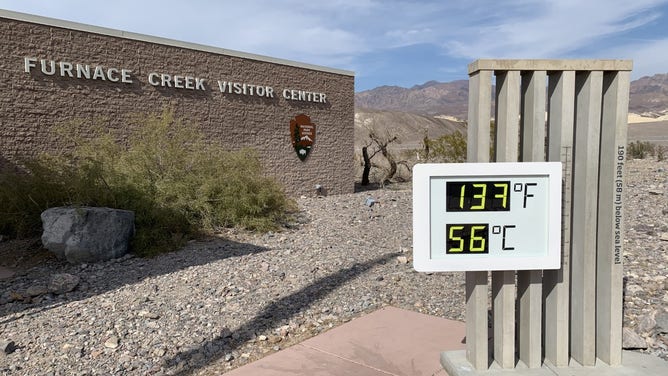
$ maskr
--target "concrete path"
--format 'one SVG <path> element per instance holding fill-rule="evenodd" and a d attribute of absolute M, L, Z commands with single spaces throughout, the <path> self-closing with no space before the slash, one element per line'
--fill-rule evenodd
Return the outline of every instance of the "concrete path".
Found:
<path fill-rule="evenodd" d="M 465 359 L 465 323 L 391 307 L 386 307 L 293 346 L 225 374 L 232 376 L 252 376 L 256 375 L 285 376 L 448 376 L 443 366 L 450 371 L 450 375 L 473 376 L 515 375 L 538 376 L 668 376 L 668 363 L 656 357 L 635 352 L 625 351 L 623 357 L 623 366 L 611 367 L 600 363 L 593 367 L 574 366 L 559 369 L 546 364 L 542 368 L 530 369 L 520 366 L 513 370 L 501 370 L 495 364 L 488 370 L 476 372 Z"/>
<path fill-rule="evenodd" d="M 440 363 L 440 353 L 445 350 L 457 350 L 464 349 L 465 323 L 418 313 L 392 307 L 386 307 L 326 332 L 296 345 L 234 370 L 225 374 L 232 376 L 267 375 L 352 376 L 376 376 L 400 375 L 447 376 Z"/>

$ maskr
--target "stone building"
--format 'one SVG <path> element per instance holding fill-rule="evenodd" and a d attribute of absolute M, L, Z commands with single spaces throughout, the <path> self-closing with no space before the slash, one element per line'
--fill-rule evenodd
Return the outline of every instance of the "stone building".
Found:
<path fill-rule="evenodd" d="M 69 123 L 85 124 L 82 134 L 96 126 L 110 127 L 124 133 L 138 116 L 161 113 L 172 108 L 176 116 L 187 120 L 201 129 L 209 142 L 215 142 L 230 150 L 248 146 L 258 151 L 266 171 L 284 185 L 288 193 L 295 195 L 314 193 L 316 185 L 329 194 L 351 193 L 354 188 L 353 162 L 354 92 L 354 76 L 352 72 L 127 32 L 0 10 L 0 31 L 3 41 L 0 68 L 0 165 L 13 164 L 20 158 L 67 147 L 65 142 L 55 134 L 54 129 Z"/>

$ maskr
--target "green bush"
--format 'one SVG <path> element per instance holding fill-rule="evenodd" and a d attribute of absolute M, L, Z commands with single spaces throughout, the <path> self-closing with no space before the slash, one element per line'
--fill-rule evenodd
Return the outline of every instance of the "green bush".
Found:
<path fill-rule="evenodd" d="M 655 155 L 655 145 L 647 141 L 643 142 L 639 141 L 629 142 L 628 149 L 630 158 L 637 159 L 644 159 L 649 156 Z"/>
<path fill-rule="evenodd" d="M 465 162 L 467 157 L 467 139 L 465 135 L 458 131 L 442 136 L 436 139 L 430 139 L 426 137 L 423 141 L 424 143 L 424 148 L 421 152 L 423 158 L 430 162 L 449 163 L 456 163 Z"/>
<path fill-rule="evenodd" d="M 3 172 L 0 176 L 0 233 L 19 237 L 34 236 L 41 232 L 40 212 L 54 206 L 104 206 L 135 211 L 136 232 L 132 246 L 135 254 L 147 256 L 176 249 L 188 239 L 201 233 L 234 226 L 257 231 L 276 230 L 297 206 L 285 194 L 282 188 L 275 180 L 264 176 L 257 154 L 251 149 L 230 152 L 206 143 L 201 133 L 193 125 L 174 118 L 173 111 L 165 111 L 161 115 L 144 117 L 127 137 L 127 147 L 120 145 L 112 133 L 98 131 L 98 136 L 90 140 L 74 137 L 69 140 L 74 146 L 73 151 L 67 154 L 43 156 L 36 160 L 26 162 L 24 166 L 27 173 Z M 67 128 L 62 134 L 81 134 Z"/>

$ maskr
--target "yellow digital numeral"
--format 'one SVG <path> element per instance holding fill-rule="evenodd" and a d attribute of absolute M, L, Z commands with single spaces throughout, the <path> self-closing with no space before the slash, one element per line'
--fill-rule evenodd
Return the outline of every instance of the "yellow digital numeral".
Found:
<path fill-rule="evenodd" d="M 459 205 L 460 209 L 463 209 L 464 207 L 465 189 L 466 184 L 463 184 L 461 187 L 460 192 L 460 196 Z"/>
<path fill-rule="evenodd" d="M 464 226 L 451 226 L 450 229 L 448 239 L 457 242 L 459 242 L 459 247 L 455 247 L 451 248 L 448 249 L 448 252 L 455 252 L 455 253 L 464 251 L 463 250 L 464 240 L 459 236 L 455 236 L 454 232 L 457 231 L 462 231 L 464 228 Z"/>
<path fill-rule="evenodd" d="M 502 208 L 506 208 L 507 203 L 508 185 L 507 183 L 497 183 L 493 185 L 496 187 L 502 187 L 503 189 L 503 193 L 501 194 L 497 194 L 493 197 L 495 198 L 501 198 L 502 200 Z"/>
<path fill-rule="evenodd" d="M 481 188 L 481 193 L 479 194 L 474 194 L 473 197 L 475 199 L 480 199 L 480 204 L 478 205 L 473 205 L 469 208 L 472 210 L 481 210 L 485 208 L 486 189 L 487 185 L 485 184 L 473 184 L 474 189 L 475 188 Z"/>
<path fill-rule="evenodd" d="M 471 226 L 471 232 L 469 248 L 470 252 L 485 252 L 485 236 L 476 236 L 476 230 L 484 230 L 487 226 Z M 476 242 L 478 242 L 478 246 L 476 246 Z"/>

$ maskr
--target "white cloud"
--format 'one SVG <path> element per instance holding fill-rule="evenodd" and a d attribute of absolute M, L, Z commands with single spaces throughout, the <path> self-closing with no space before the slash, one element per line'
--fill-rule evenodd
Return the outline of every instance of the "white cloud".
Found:
<path fill-rule="evenodd" d="M 502 14 L 489 21 L 473 25 L 462 32 L 457 39 L 445 44 L 453 55 L 471 58 L 482 57 L 514 57 L 518 58 L 541 57 L 557 57 L 570 54 L 599 40 L 652 22 L 660 16 L 652 8 L 665 2 L 665 0 L 640 0 L 636 1 L 606 0 L 587 1 L 573 0 L 566 0 L 550 2 L 525 0 L 520 2 L 524 11 L 514 15 L 511 9 L 505 9 Z"/>
<path fill-rule="evenodd" d="M 661 56 L 660 52 L 649 53 L 649 43 L 629 40 L 627 36 L 653 22 L 662 21 L 665 17 L 657 9 L 668 4 L 668 0 L 441 0 L 331 0 L 325 1 L 291 0 L 193 0 L 189 1 L 151 0 L 117 0 L 102 6 L 97 2 L 78 0 L 45 1 L 37 0 L 0 0 L 0 7 L 30 13 L 258 54 L 353 70 L 376 69 L 371 66 L 359 66 L 361 60 L 374 54 L 385 57 L 394 49 L 418 44 L 442 49 L 443 61 L 439 69 L 447 69 L 448 60 L 485 58 L 557 58 L 590 57 L 611 52 L 607 47 L 613 42 L 618 44 L 618 52 L 632 52 L 636 45 L 636 66 L 659 66 L 652 57 Z M 388 64 L 380 64 L 391 74 L 397 75 Z"/>
<path fill-rule="evenodd" d="M 601 52 L 599 58 L 633 59 L 633 64 L 632 79 L 637 79 L 644 76 L 651 76 L 658 73 L 668 73 L 668 38 L 655 40 L 635 40 L 633 44 L 609 49 Z"/>

